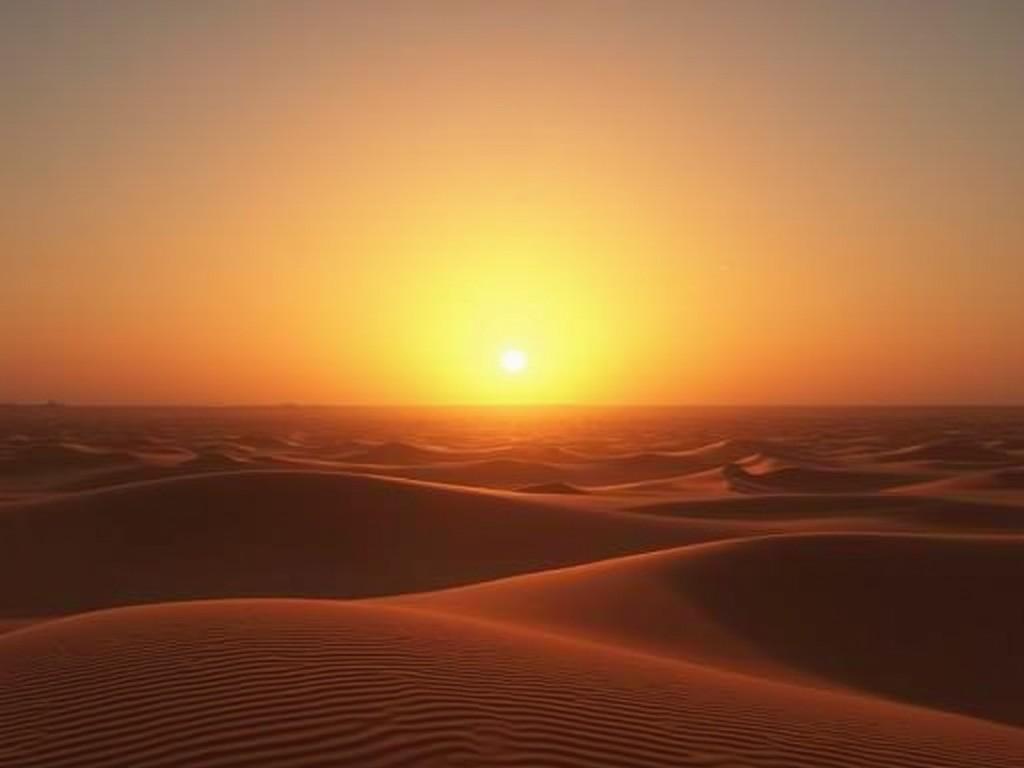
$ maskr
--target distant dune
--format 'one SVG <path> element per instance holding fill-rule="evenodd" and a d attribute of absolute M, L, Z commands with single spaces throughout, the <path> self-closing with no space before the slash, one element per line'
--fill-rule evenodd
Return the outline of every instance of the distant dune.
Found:
<path fill-rule="evenodd" d="M 450 462 L 412 467 L 366 467 L 352 464 L 352 469 L 381 475 L 460 485 L 512 489 L 523 485 L 553 483 L 567 476 L 574 476 L 573 467 L 509 458 L 494 458 L 464 462 Z"/>
<path fill-rule="evenodd" d="M 140 459 L 132 453 L 67 443 L 26 445 L 10 450 L 7 456 L 0 459 L 0 477 L 7 478 L 7 482 L 30 481 L 70 472 L 84 472 L 136 465 L 140 464 Z"/>
<path fill-rule="evenodd" d="M 1016 462 L 1016 458 L 1006 451 L 989 447 L 981 442 L 964 439 L 943 439 L 910 446 L 879 455 L 874 459 L 879 462 L 897 462 L 926 461 L 955 468 L 977 465 L 1007 464 Z"/>
<path fill-rule="evenodd" d="M 722 470 L 723 476 L 731 489 L 743 493 L 866 493 L 909 484 L 920 479 L 921 475 L 905 475 L 890 473 L 795 467 L 785 467 L 756 473 L 736 464 L 727 464 Z"/>
<path fill-rule="evenodd" d="M 907 494 L 808 494 L 799 495 L 739 496 L 709 499 L 664 501 L 648 501 L 628 507 L 638 513 L 696 520 L 768 522 L 792 521 L 807 531 L 820 529 L 820 522 L 832 521 L 857 531 L 872 530 L 883 532 L 982 533 L 1002 532 L 1017 533 L 1024 530 L 1024 508 L 1017 504 L 990 502 Z"/>
<path fill-rule="evenodd" d="M 1024 491 L 1024 465 L 1016 467 L 1005 469 L 965 473 L 952 477 L 946 477 L 909 486 L 903 490 L 910 493 L 942 493 L 964 491 Z"/>

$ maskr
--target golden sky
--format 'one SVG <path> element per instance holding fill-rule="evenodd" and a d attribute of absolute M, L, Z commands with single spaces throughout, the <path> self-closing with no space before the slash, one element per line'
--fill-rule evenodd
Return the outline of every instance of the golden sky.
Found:
<path fill-rule="evenodd" d="M 1016 2 L 845 2 L 446 1 L 372 2 L 14 2 L 0 4 L 3 209 L 0 250 L 0 399 L 117 403 L 891 403 L 1024 402 L 1024 4 Z M 498 363 L 509 349 L 524 352 L 529 365 L 511 374 Z"/>

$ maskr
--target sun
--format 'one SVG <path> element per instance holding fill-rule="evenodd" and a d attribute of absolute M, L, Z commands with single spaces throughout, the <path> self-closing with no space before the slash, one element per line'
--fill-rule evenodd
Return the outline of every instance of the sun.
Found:
<path fill-rule="evenodd" d="M 499 361 L 502 369 L 509 374 L 520 374 L 527 368 L 529 360 L 526 354 L 522 349 L 510 348 L 505 350 L 501 353 Z"/>

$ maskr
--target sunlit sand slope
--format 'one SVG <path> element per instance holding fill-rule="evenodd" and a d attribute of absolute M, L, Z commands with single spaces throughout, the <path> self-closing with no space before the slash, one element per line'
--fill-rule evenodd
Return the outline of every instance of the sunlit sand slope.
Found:
<path fill-rule="evenodd" d="M 0 638 L 0 766 L 11 768 L 299 766 L 665 766 L 800 767 L 1005 768 L 1024 761 L 1024 731 L 920 709 L 725 675 L 691 665 L 661 661 L 513 630 L 379 606 L 299 601 L 229 601 L 156 605 L 95 613 L 17 631 Z"/>

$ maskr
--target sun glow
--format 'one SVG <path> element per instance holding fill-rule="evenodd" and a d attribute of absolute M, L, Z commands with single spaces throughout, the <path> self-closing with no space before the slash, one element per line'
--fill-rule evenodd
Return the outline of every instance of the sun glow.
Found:
<path fill-rule="evenodd" d="M 500 357 L 500 364 L 503 370 L 510 374 L 520 374 L 527 368 L 529 360 L 525 352 L 520 349 L 515 348 L 511 348 L 503 351 Z"/>

